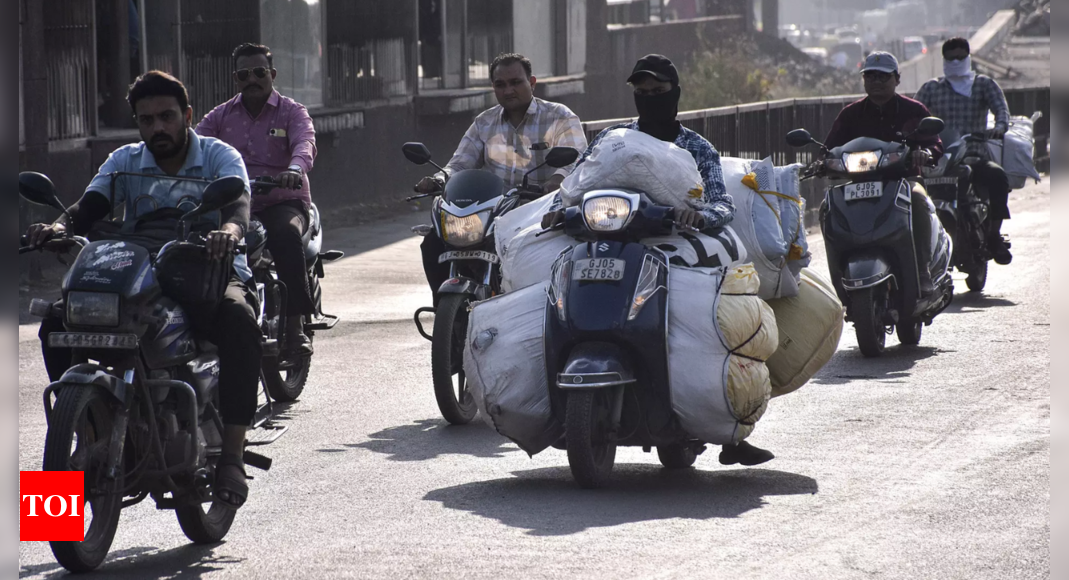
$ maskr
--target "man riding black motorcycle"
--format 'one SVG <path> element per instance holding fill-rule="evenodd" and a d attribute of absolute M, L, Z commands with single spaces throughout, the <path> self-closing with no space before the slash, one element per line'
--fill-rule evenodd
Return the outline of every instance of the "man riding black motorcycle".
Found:
<path fill-rule="evenodd" d="M 1009 127 L 1009 110 L 1005 95 L 995 80 L 972 70 L 970 43 L 965 38 L 952 38 L 942 46 L 945 77 L 926 82 L 915 96 L 916 100 L 924 104 L 937 116 L 944 120 L 948 129 L 962 136 L 979 133 L 985 134 L 992 139 L 1002 139 Z M 988 244 L 996 264 L 1005 265 L 1012 261 L 1012 256 L 1001 234 L 1002 221 L 1010 218 L 1008 199 L 1010 186 L 1007 174 L 999 164 L 989 159 L 985 148 L 977 148 L 980 158 L 987 160 L 973 165 L 972 181 L 975 188 L 990 204 Z M 995 127 L 987 131 L 988 111 L 995 115 Z"/>
<path fill-rule="evenodd" d="M 570 147 L 582 151 L 588 144 L 579 118 L 566 106 L 533 97 L 537 80 L 533 74 L 531 61 L 522 55 L 509 53 L 496 56 L 490 67 L 490 75 L 498 105 L 480 114 L 469 128 L 449 163 L 444 168 L 449 175 L 464 169 L 484 169 L 502 178 L 508 187 L 519 187 L 523 182 L 525 174 L 542 164 L 548 151 L 555 147 Z M 437 292 L 449 275 L 449 264 L 437 261 L 446 248 L 441 240 L 432 230 L 424 239 L 421 247 L 425 272 L 437 305 Z M 547 166 L 532 173 L 530 184 L 540 186 L 543 193 L 555 191 L 574 167 L 556 169 Z M 424 177 L 415 188 L 418 193 L 431 193 L 441 190 L 445 176 Z"/>
<path fill-rule="evenodd" d="M 922 119 L 932 115 L 921 102 L 897 94 L 896 90 L 900 83 L 898 61 L 891 53 L 873 52 L 867 57 L 862 70 L 867 97 L 845 107 L 836 119 L 823 145 L 829 150 L 861 137 L 868 137 L 886 141 L 899 141 L 916 129 Z M 929 269 L 933 250 L 933 218 L 936 210 L 921 182 L 914 182 L 912 197 L 913 232 L 917 254 L 920 287 L 922 294 L 929 295 L 936 292 Z M 914 153 L 915 175 L 919 176 L 921 168 L 930 161 L 937 161 L 943 154 L 943 144 L 937 135 L 930 138 L 913 140 L 918 149 Z"/>
<path fill-rule="evenodd" d="M 246 192 L 239 201 L 220 211 L 218 224 L 205 236 L 209 258 L 218 261 L 233 253 L 245 234 L 249 218 L 248 177 L 239 152 L 217 139 L 197 136 L 191 129 L 192 111 L 184 84 L 165 72 L 152 71 L 135 80 L 128 95 L 143 141 L 122 147 L 111 154 L 87 188 L 82 198 L 53 224 L 33 224 L 27 233 L 29 247 L 40 247 L 59 234 L 86 235 L 115 208 L 124 212 L 125 227 L 158 210 L 169 208 L 188 209 L 198 204 L 208 181 L 227 176 L 238 176 L 246 182 Z M 248 426 L 252 423 L 256 407 L 262 353 L 261 332 L 257 322 L 256 300 L 244 282 L 251 276 L 243 255 L 234 259 L 235 268 L 223 298 L 213 309 L 183 304 L 198 332 L 217 346 L 220 363 L 220 410 L 224 426 L 222 456 L 217 466 L 214 497 L 235 509 L 242 506 L 249 493 L 242 459 Z M 64 331 L 62 319 L 53 317 L 43 320 L 39 334 L 49 379 L 56 382 L 72 364 L 71 349 L 49 347 L 48 335 Z M 113 174 L 121 172 L 160 177 L 121 176 L 113 183 Z M 168 176 L 186 180 L 168 180 Z"/>

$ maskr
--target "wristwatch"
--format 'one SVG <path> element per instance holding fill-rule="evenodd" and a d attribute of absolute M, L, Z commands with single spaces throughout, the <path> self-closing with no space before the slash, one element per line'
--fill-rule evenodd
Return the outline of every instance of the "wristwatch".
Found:
<path fill-rule="evenodd" d="M 295 172 L 301 175 L 303 175 L 303 170 L 301 166 L 294 164 L 295 165 L 291 165 L 287 168 L 289 172 L 290 171 Z"/>

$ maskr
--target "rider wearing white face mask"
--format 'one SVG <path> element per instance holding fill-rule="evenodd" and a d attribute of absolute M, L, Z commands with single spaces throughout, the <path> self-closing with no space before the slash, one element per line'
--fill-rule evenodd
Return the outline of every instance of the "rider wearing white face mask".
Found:
<path fill-rule="evenodd" d="M 948 129 L 960 134 L 986 133 L 989 138 L 1001 139 L 1009 128 L 1009 109 L 1004 93 L 995 80 L 972 70 L 969 42 L 963 38 L 954 38 L 945 43 L 942 50 L 944 58 L 944 77 L 926 82 L 915 96 L 916 100 L 926 105 L 933 115 L 944 120 Z M 1008 207 L 1009 181 L 1003 168 L 991 160 L 973 166 L 973 183 L 980 194 L 990 201 L 990 216 L 989 247 L 996 263 L 1003 265 L 1011 263 L 1012 256 L 1001 235 L 1002 221 L 1011 218 Z M 995 115 L 995 128 L 987 131 L 988 111 Z M 984 159 L 988 158 L 986 148 L 977 148 L 974 152 Z"/>

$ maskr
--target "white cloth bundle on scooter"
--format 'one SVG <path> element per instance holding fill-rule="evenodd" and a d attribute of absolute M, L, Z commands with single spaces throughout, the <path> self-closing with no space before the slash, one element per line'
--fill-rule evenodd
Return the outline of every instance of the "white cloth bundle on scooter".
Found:
<path fill-rule="evenodd" d="M 654 203 L 679 209 L 698 208 L 704 191 L 703 181 L 693 156 L 684 149 L 636 130 L 620 128 L 606 134 L 585 161 L 562 182 L 560 192 L 565 208 L 579 205 L 584 193 L 598 189 L 624 188 L 645 192 Z"/>
<path fill-rule="evenodd" d="M 581 243 L 559 230 L 542 233 L 541 223 L 528 226 L 515 236 L 505 249 L 502 258 L 502 291 L 511 292 L 550 280 L 552 265 L 561 252 Z"/>
<path fill-rule="evenodd" d="M 831 284 L 816 272 L 807 268 L 802 270 L 798 296 L 773 300 L 768 303 L 775 314 L 779 337 L 778 349 L 766 362 L 771 377 L 772 397 L 781 396 L 795 391 L 806 383 L 829 362 L 836 351 L 844 328 L 844 309 Z"/>
<path fill-rule="evenodd" d="M 758 276 L 752 266 L 746 265 L 736 269 L 671 267 L 668 309 L 668 356 L 673 410 L 688 433 L 710 444 L 737 443 L 748 436 L 765 411 L 771 394 L 768 370 L 763 361 L 774 352 L 778 339 L 774 314 L 768 306 L 754 294 L 759 286 Z"/>
<path fill-rule="evenodd" d="M 799 272 L 810 260 L 803 220 L 804 210 L 797 182 L 799 167 L 789 166 L 777 172 L 769 159 L 760 162 L 723 156 L 721 160 L 728 193 L 737 209 L 732 225 L 741 238 L 760 277 L 761 285 L 758 295 L 766 300 L 797 295 Z M 781 193 L 777 189 L 784 189 L 797 194 Z M 785 182 L 784 187 L 779 184 L 781 179 Z"/>
<path fill-rule="evenodd" d="M 483 417 L 497 432 L 513 441 L 522 449 L 533 456 L 560 439 L 564 429 L 553 416 L 546 375 L 543 335 L 545 310 L 548 304 L 547 283 L 529 287 L 475 304 L 470 314 L 467 340 L 464 357 L 464 368 L 471 392 Z"/>
<path fill-rule="evenodd" d="M 544 215 L 549 212 L 555 203 L 559 202 L 559 196 L 554 193 L 545 195 L 538 199 L 517 207 L 494 220 L 494 232 L 497 254 L 502 257 L 506 254 L 510 243 L 523 230 L 535 224 L 540 224 Z"/>
<path fill-rule="evenodd" d="M 1042 179 L 1035 167 L 1034 156 L 1034 123 L 1030 118 L 1019 116 L 1011 117 L 1009 129 L 1002 140 L 989 139 L 987 142 L 989 154 L 994 162 L 1001 165 L 1007 174 L 1012 189 L 1020 189 L 1026 186 L 1028 178 L 1038 182 Z"/>

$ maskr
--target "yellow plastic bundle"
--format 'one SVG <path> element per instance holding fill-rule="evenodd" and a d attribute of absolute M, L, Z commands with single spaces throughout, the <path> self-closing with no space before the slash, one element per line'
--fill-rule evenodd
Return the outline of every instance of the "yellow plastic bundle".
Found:
<path fill-rule="evenodd" d="M 767 360 L 774 397 L 795 391 L 807 382 L 828 363 L 836 351 L 843 331 L 844 323 L 843 307 L 830 283 L 819 274 L 807 268 L 802 270 L 799 296 L 774 300 L 769 303 L 775 314 L 779 332 L 780 344 L 775 354 Z"/>
<path fill-rule="evenodd" d="M 721 297 L 717 313 L 717 321 L 730 352 L 727 389 L 729 402 L 744 431 L 742 438 L 746 436 L 766 410 L 771 391 L 769 371 L 765 363 L 774 353 L 779 343 L 779 337 L 775 314 L 769 306 L 757 296 L 760 284 L 759 276 L 752 264 L 746 264 L 727 270 L 721 290 Z"/>

